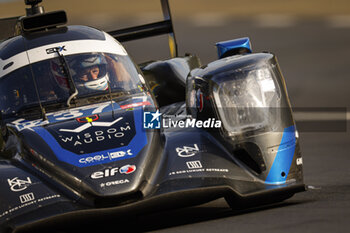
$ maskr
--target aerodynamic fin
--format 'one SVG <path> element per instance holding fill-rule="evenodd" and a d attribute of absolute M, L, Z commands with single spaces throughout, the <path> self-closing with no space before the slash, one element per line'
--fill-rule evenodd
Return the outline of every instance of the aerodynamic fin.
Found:
<path fill-rule="evenodd" d="M 175 35 L 173 28 L 172 21 L 169 4 L 168 0 L 160 0 L 161 2 L 164 19 L 164 21 L 155 22 L 155 23 L 146 24 L 138 26 L 107 32 L 112 36 L 119 41 L 122 42 L 140 39 L 159 35 L 168 34 L 169 46 L 171 57 L 176 57 L 178 54 L 177 45 Z"/>
<path fill-rule="evenodd" d="M 15 29 L 17 22 L 19 18 L 19 16 L 17 17 L 13 17 L 0 19 L 0 42 L 10 37 L 14 36 L 16 31 Z"/>

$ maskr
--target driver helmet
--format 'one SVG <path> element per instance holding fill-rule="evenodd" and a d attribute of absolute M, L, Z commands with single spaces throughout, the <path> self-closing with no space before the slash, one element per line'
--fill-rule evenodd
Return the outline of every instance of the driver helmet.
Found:
<path fill-rule="evenodd" d="M 71 69 L 71 73 L 74 80 L 76 84 L 77 88 L 81 89 L 84 88 L 94 91 L 98 90 L 99 91 L 103 91 L 108 89 L 108 82 L 109 80 L 107 70 L 107 62 L 105 58 L 102 54 L 96 54 L 89 54 L 74 56 L 74 58 L 69 64 Z"/>
<path fill-rule="evenodd" d="M 58 59 L 52 59 L 50 62 L 50 66 L 51 72 L 57 85 L 66 91 L 70 90 L 69 89 L 68 81 L 62 66 L 59 61 Z"/>

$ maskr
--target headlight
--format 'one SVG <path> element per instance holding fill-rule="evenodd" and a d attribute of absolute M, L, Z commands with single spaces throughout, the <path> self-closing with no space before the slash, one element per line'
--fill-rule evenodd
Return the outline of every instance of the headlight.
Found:
<path fill-rule="evenodd" d="M 280 105 L 280 89 L 276 81 L 275 73 L 273 69 L 265 65 L 261 67 L 253 67 L 228 71 L 217 75 L 212 79 L 215 83 L 213 87 L 213 93 L 217 109 L 223 125 L 229 136 L 234 136 L 241 133 L 260 129 L 264 129 L 271 126 L 276 119 L 278 113 L 277 109 Z"/>

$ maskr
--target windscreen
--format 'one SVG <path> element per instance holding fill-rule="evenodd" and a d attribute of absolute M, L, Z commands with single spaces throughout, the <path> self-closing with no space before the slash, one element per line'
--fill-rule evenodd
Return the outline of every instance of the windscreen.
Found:
<path fill-rule="evenodd" d="M 141 92 L 141 84 L 137 70 L 134 64 L 128 56 L 105 53 L 87 53 L 65 56 L 65 63 L 69 68 L 69 72 L 65 67 L 62 60 L 55 58 L 38 62 L 18 69 L 8 74 L 0 79 L 0 108 L 4 116 L 16 114 L 22 111 L 39 107 L 39 99 L 43 106 L 60 103 L 65 103 L 71 94 L 72 84 L 68 80 L 69 75 L 71 76 L 78 93 L 76 101 L 80 99 L 112 93 L 115 97 L 115 93 L 119 93 L 125 95 Z"/>

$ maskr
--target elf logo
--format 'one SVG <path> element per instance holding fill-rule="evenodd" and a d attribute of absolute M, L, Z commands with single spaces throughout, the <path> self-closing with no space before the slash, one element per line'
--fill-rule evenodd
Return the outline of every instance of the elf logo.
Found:
<path fill-rule="evenodd" d="M 120 168 L 116 167 L 108 169 L 106 169 L 103 171 L 99 171 L 92 173 L 90 177 L 93 179 L 99 179 L 103 178 L 112 177 L 119 173 L 122 174 L 129 174 L 133 173 L 136 169 L 136 166 L 134 165 L 126 165 Z"/>

